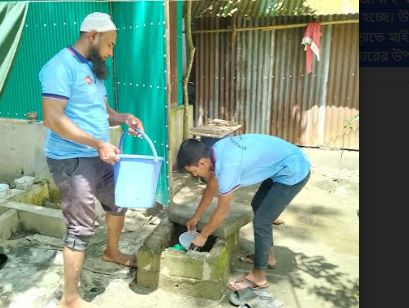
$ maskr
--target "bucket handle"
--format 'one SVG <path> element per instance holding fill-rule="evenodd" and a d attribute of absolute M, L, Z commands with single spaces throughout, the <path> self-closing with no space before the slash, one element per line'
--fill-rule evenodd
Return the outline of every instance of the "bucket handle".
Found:
<path fill-rule="evenodd" d="M 153 153 L 154 157 L 154 161 L 156 162 L 158 161 L 158 157 L 156 149 L 148 135 L 141 130 L 139 129 L 135 129 L 148 143 Z M 123 150 L 123 142 L 126 136 L 127 135 L 129 134 L 128 131 L 124 131 L 121 136 L 119 144 L 119 148 L 122 154 Z"/>

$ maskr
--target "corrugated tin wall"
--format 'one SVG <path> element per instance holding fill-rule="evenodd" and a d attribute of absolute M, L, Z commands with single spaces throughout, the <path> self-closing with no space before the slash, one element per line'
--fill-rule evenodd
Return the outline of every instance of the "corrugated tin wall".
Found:
<path fill-rule="evenodd" d="M 333 0 L 329 1 L 321 0 L 250 0 L 245 1 L 241 0 L 201 0 L 199 1 L 193 1 L 192 10 L 192 17 L 197 18 L 216 17 L 229 17 L 235 15 L 238 17 L 264 17 L 314 15 L 347 14 L 357 14 L 359 11 L 359 0 Z"/>
<path fill-rule="evenodd" d="M 183 47 L 184 49 L 183 42 L 183 2 L 181 1 L 176 2 L 177 8 L 176 18 L 177 29 L 177 42 L 176 46 L 177 52 L 177 102 L 178 106 L 183 105 L 183 76 L 184 72 L 183 63 Z"/>
<path fill-rule="evenodd" d="M 79 30 L 81 22 L 86 15 L 94 11 L 109 13 L 109 5 L 105 3 L 88 2 L 84 3 L 79 2 L 71 3 L 36 3 L 32 2 L 29 6 L 25 25 L 16 55 L 0 97 L 0 117 L 22 119 L 26 118 L 27 112 L 34 111 L 38 112 L 40 119 L 42 119 L 41 92 L 38 76 L 41 67 L 54 55 L 63 48 L 74 43 L 78 37 Z M 112 74 L 111 78 L 105 82 L 107 88 L 109 97 L 111 103 L 113 98 L 112 91 L 113 87 Z M 112 59 L 108 63 L 112 73 Z"/>
<path fill-rule="evenodd" d="M 164 205 L 168 204 L 169 199 L 167 137 L 167 100 L 166 79 L 165 18 L 163 1 L 139 1 L 141 2 L 112 3 L 113 18 L 118 28 L 118 34 L 114 60 L 116 72 L 115 78 L 117 93 L 117 104 L 121 112 L 131 112 L 140 118 L 144 124 L 145 131 L 152 140 L 159 155 L 165 158 L 165 162 L 162 167 L 157 192 L 157 200 Z M 146 141 L 130 137 L 124 148 L 126 153 L 133 153 L 153 155 Z"/>
<path fill-rule="evenodd" d="M 332 37 L 332 44 L 329 68 L 325 117 L 325 128 L 324 143 L 329 146 L 333 146 L 337 147 L 343 144 L 345 148 L 349 148 L 354 149 L 359 148 L 359 121 L 351 121 L 359 112 L 359 61 L 358 57 L 359 51 L 358 41 L 359 33 L 359 26 L 350 24 L 333 26 Z M 355 43 L 350 43 L 353 39 Z"/>
<path fill-rule="evenodd" d="M 304 47 L 301 43 L 305 28 L 268 31 L 247 31 L 232 33 L 195 34 L 196 57 L 195 62 L 195 90 L 196 94 L 195 117 L 197 126 L 203 124 L 207 118 L 218 118 L 237 121 L 243 125 L 243 132 L 274 134 L 299 145 L 308 146 L 321 146 L 342 147 L 339 136 L 340 124 L 334 125 L 334 118 L 339 123 L 343 123 L 349 116 L 358 112 L 358 77 L 350 78 L 353 73 L 357 76 L 358 64 L 358 24 L 321 26 L 321 58 L 319 62 L 314 59 L 312 74 L 305 75 L 305 54 Z M 278 19 L 268 18 L 236 19 L 236 27 L 252 27 L 276 24 L 304 23 L 308 17 L 285 17 Z M 224 29 L 231 26 L 231 19 L 207 18 L 196 19 L 195 30 Z M 353 129 L 346 135 L 345 148 L 358 149 L 358 129 Z"/>

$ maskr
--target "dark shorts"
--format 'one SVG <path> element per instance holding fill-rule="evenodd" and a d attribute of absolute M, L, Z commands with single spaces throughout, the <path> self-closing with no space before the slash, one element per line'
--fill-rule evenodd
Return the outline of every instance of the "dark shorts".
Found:
<path fill-rule="evenodd" d="M 95 231 L 94 227 L 95 215 L 95 198 L 99 200 L 104 210 L 112 215 L 123 216 L 127 209 L 115 206 L 114 189 L 114 179 L 113 166 L 102 161 L 96 156 L 91 158 L 75 158 L 58 160 L 47 158 L 47 164 L 61 195 L 61 205 L 64 221 L 67 227 L 67 236 L 65 241 L 67 246 L 78 246 L 78 250 L 85 250 L 87 240 Z M 85 246 L 81 249 L 82 244 Z"/>

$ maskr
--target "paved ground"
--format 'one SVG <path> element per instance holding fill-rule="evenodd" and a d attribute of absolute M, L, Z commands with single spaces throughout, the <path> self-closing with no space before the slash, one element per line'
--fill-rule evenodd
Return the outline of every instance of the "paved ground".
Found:
<path fill-rule="evenodd" d="M 278 268 L 268 271 L 269 291 L 288 308 L 333 307 L 359 307 L 359 218 L 357 214 L 359 207 L 359 152 L 344 151 L 340 170 L 340 151 L 323 150 L 303 148 L 311 159 L 313 168 L 310 180 L 304 189 L 281 216 L 285 221 L 284 225 L 274 226 L 274 238 L 278 260 Z M 0 249 L 9 255 L 10 260 L 4 268 L 0 270 L 0 307 L 55 307 L 61 294 L 62 274 L 61 240 L 54 239 L 31 234 L 16 234 L 12 240 L 0 241 Z M 81 289 L 85 298 L 102 307 L 148 307 L 163 308 L 172 306 L 177 307 L 232 307 L 226 298 L 219 302 L 184 297 L 161 290 L 143 290 L 131 284 L 135 273 L 115 265 L 101 261 L 100 256 L 105 244 L 106 227 L 100 217 L 100 224 L 88 250 L 81 282 Z M 143 242 L 163 217 L 163 213 L 139 211 L 129 211 L 121 243 L 122 249 L 129 252 L 137 251 Z M 240 243 L 242 253 L 251 252 L 253 248 L 252 223 L 240 230 Z M 250 187 L 236 191 L 235 196 L 237 201 L 248 203 L 258 187 Z M 233 265 L 233 276 L 247 272 L 252 266 L 237 261 Z M 204 185 L 196 184 L 185 188 L 181 193 L 193 195 L 200 193 Z"/>

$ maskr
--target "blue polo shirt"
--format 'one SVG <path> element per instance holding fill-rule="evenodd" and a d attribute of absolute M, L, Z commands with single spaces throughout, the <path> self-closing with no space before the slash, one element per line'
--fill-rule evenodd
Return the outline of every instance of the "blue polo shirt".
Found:
<path fill-rule="evenodd" d="M 307 157 L 299 147 L 275 136 L 259 134 L 244 134 L 239 136 L 227 137 L 215 143 L 212 149 L 212 158 L 215 168 L 215 175 L 218 181 L 219 189 L 219 193 L 222 195 L 228 194 L 240 187 L 245 187 L 259 183 L 269 178 L 276 182 L 288 185 L 293 185 L 298 183 L 306 177 L 310 170 L 310 163 Z"/>
<path fill-rule="evenodd" d="M 43 98 L 55 98 L 66 102 L 64 113 L 69 118 L 81 129 L 97 139 L 107 142 L 109 138 L 109 126 L 108 115 L 106 107 L 107 94 L 105 86 L 103 82 L 95 77 L 92 71 L 92 63 L 85 58 L 72 47 L 67 47 L 59 52 L 44 65 L 39 73 L 39 77 L 41 84 Z M 81 157 L 94 157 L 98 156 L 97 150 L 89 146 L 68 140 L 49 130 L 46 139 L 44 147 L 45 156 L 54 159 L 63 159 Z"/>

